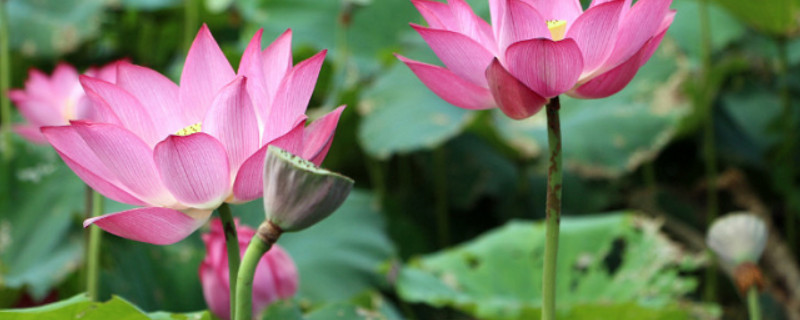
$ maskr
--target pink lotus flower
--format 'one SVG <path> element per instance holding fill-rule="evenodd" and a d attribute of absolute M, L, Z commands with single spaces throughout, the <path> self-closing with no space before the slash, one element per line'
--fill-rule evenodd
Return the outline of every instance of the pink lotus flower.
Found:
<path fill-rule="evenodd" d="M 447 68 L 411 60 L 398 55 L 431 91 L 455 106 L 468 109 L 485 109 L 498 107 L 508 116 L 515 119 L 526 118 L 538 112 L 549 99 L 564 93 L 579 98 L 600 98 L 609 96 L 623 89 L 657 48 L 673 19 L 675 12 L 668 8 L 672 0 L 641 0 L 631 7 L 631 0 L 594 0 L 585 12 L 578 0 L 489 0 L 491 13 L 491 26 L 476 15 L 464 0 L 449 0 L 447 4 L 428 0 L 411 0 L 430 25 L 426 27 L 412 24 Z"/>
<path fill-rule="evenodd" d="M 9 91 L 8 95 L 28 123 L 16 125 L 12 129 L 24 138 L 35 143 L 44 144 L 48 142 L 40 132 L 40 127 L 44 126 L 65 125 L 71 120 L 84 119 L 88 102 L 79 81 L 79 74 L 73 66 L 65 63 L 59 63 L 56 67 L 52 75 L 48 77 L 45 73 L 35 69 L 31 69 L 25 84 L 25 89 L 14 89 Z M 113 82 L 116 77 L 116 65 L 118 61 L 99 68 L 90 68 L 85 74 Z"/>
<path fill-rule="evenodd" d="M 154 70 L 128 63 L 118 64 L 116 83 L 83 76 L 81 82 L 91 103 L 88 121 L 72 121 L 69 126 L 46 127 L 41 131 L 73 171 L 95 190 L 116 201 L 143 207 L 85 220 L 84 225 L 94 224 L 111 233 L 130 239 L 157 244 L 169 244 L 181 240 L 205 223 L 212 211 L 224 202 L 239 203 L 261 198 L 263 165 L 267 145 L 279 146 L 317 164 L 322 162 L 332 142 L 333 134 L 344 106 L 340 107 L 306 127 L 304 114 L 325 56 L 324 51 L 292 67 L 291 48 L 291 32 L 287 31 L 265 50 L 260 50 L 261 30 L 254 36 L 241 59 L 238 74 L 234 72 L 207 27 L 203 26 L 196 37 L 187 57 L 179 86 Z"/>
<path fill-rule="evenodd" d="M 230 298 L 229 294 L 230 286 L 227 253 L 223 226 L 219 218 L 211 221 L 211 232 L 202 236 L 206 247 L 206 255 L 199 268 L 199 274 L 206 302 L 212 313 L 221 318 L 228 319 L 230 315 Z M 291 257 L 276 243 L 260 260 L 256 269 L 253 284 L 253 315 L 257 315 L 270 304 L 279 299 L 288 299 L 295 295 L 298 288 L 298 271 Z M 239 242 L 240 253 L 242 257 L 251 239 L 255 234 L 255 230 L 245 226 L 238 226 L 237 220 L 237 230 Z"/>

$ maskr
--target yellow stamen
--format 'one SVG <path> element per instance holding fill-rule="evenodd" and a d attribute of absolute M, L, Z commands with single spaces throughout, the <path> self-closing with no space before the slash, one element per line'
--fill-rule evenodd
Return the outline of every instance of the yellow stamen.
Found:
<path fill-rule="evenodd" d="M 196 123 L 179 130 L 176 134 L 176 135 L 181 136 L 187 136 L 196 133 L 201 132 L 202 127 L 202 123 Z"/>
<path fill-rule="evenodd" d="M 566 29 L 567 24 L 565 20 L 550 20 L 546 22 L 551 35 L 551 39 L 554 41 L 558 41 L 563 39 L 565 35 Z"/>

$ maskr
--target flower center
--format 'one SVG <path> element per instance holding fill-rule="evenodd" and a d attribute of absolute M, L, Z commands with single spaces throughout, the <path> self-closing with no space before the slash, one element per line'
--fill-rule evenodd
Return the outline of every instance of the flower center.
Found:
<path fill-rule="evenodd" d="M 554 41 L 558 41 L 563 39 L 565 35 L 567 22 L 564 20 L 548 20 L 547 23 L 548 28 L 551 34 L 551 39 Z"/>
<path fill-rule="evenodd" d="M 201 132 L 202 127 L 202 123 L 198 122 L 198 123 L 193 124 L 182 129 L 177 132 L 176 135 L 181 136 L 187 136 L 196 133 Z"/>

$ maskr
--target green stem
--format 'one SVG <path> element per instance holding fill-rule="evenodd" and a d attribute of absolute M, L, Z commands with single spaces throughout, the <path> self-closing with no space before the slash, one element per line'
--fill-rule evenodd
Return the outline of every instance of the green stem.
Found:
<path fill-rule="evenodd" d="M 782 106 L 782 118 L 784 122 L 784 136 L 778 154 L 778 165 L 784 168 L 780 171 L 784 176 L 782 180 L 786 181 L 786 185 L 782 187 L 786 200 L 785 205 L 786 227 L 786 236 L 790 246 L 793 250 L 797 249 L 796 222 L 796 217 L 797 213 L 794 209 L 794 193 L 795 189 L 794 180 L 795 174 L 793 157 L 795 150 L 795 145 L 796 119 L 792 110 L 791 97 L 789 82 L 789 66 L 787 42 L 787 38 L 781 37 L 776 39 L 778 47 L 779 61 L 778 73 L 780 78 L 780 98 Z"/>
<path fill-rule="evenodd" d="M 710 41 L 711 31 L 709 19 L 708 0 L 702 0 L 699 4 L 701 43 L 702 81 L 698 83 L 699 88 L 695 99 L 696 107 L 704 113 L 705 120 L 703 130 L 703 148 L 704 162 L 707 190 L 706 198 L 707 206 L 706 221 L 709 226 L 718 215 L 718 205 L 716 180 L 718 171 L 716 154 L 712 98 L 709 94 L 711 90 L 708 85 L 712 66 Z M 716 301 L 717 281 L 717 269 L 713 260 L 706 269 L 704 295 L 705 300 L 709 302 Z"/>
<path fill-rule="evenodd" d="M 236 225 L 231 212 L 230 208 L 227 203 L 223 203 L 218 209 L 218 210 L 223 227 L 226 245 L 228 262 L 229 273 L 230 301 L 231 305 L 235 305 L 236 297 L 236 284 L 233 279 L 237 279 L 237 276 L 240 265 L 240 253 L 238 235 Z M 235 309 L 231 307 L 231 312 L 230 319 L 235 319 Z"/>
<path fill-rule="evenodd" d="M 544 256 L 543 292 L 542 320 L 556 320 L 556 271 L 560 221 L 562 185 L 562 149 L 559 113 L 560 106 L 559 97 L 554 97 L 546 106 L 548 134 L 549 158 L 550 163 L 548 173 L 548 181 L 546 203 L 546 244 Z"/>
<path fill-rule="evenodd" d="M 9 38 L 8 25 L 6 9 L 6 0 L 0 1 L 0 94 L 0 130 L 0 134 L 2 134 L 2 142 L 0 142 L 0 150 L 4 155 L 4 161 L 9 162 L 13 157 L 13 148 L 11 138 L 11 105 L 6 93 L 9 89 L 11 80 Z"/>
<path fill-rule="evenodd" d="M 199 15 L 198 10 L 198 6 L 195 4 L 196 0 L 184 0 L 184 33 L 183 37 L 184 43 L 184 49 L 187 53 L 191 46 L 197 31 L 198 17 Z"/>
<path fill-rule="evenodd" d="M 252 320 L 252 290 L 254 277 L 256 268 L 261 258 L 272 246 L 281 234 L 281 230 L 269 222 L 265 221 L 259 227 L 256 233 L 251 240 L 249 245 L 244 255 L 239 273 L 236 279 L 237 283 L 236 285 L 238 298 L 235 305 L 236 320 Z"/>
<path fill-rule="evenodd" d="M 756 286 L 752 286 L 748 291 L 747 296 L 748 304 L 748 308 L 750 320 L 760 320 L 761 316 L 759 300 L 759 294 L 758 290 Z"/>
<path fill-rule="evenodd" d="M 441 147 L 434 150 L 433 154 L 435 170 L 434 176 L 436 189 L 435 200 L 436 211 L 439 242 L 440 247 L 444 248 L 448 246 L 450 242 L 450 232 L 448 207 L 447 198 L 447 172 L 446 155 L 444 149 Z"/>
<path fill-rule="evenodd" d="M 100 248 L 102 237 L 102 232 L 100 228 L 94 224 L 89 227 L 89 234 L 87 258 L 87 294 L 90 300 L 94 301 L 98 301 L 99 295 L 99 264 Z M 103 196 L 87 187 L 87 191 L 92 193 L 91 196 L 91 217 L 96 217 L 102 215 L 103 209 Z"/>

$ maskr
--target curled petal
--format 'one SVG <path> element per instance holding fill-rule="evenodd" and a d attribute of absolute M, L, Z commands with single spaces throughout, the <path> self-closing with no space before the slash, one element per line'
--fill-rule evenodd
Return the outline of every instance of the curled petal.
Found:
<path fill-rule="evenodd" d="M 258 127 L 262 127 L 266 116 L 266 107 L 271 100 L 267 90 L 267 83 L 264 72 L 262 68 L 264 64 L 261 48 L 261 42 L 263 29 L 259 29 L 253 37 L 244 52 L 240 61 L 238 72 L 238 76 L 243 76 L 247 78 L 247 90 L 250 94 L 250 99 L 254 106 L 261 106 L 261 112 L 256 112 L 253 116 L 255 117 Z"/>
<path fill-rule="evenodd" d="M 346 106 L 341 106 L 327 114 L 321 118 L 311 123 L 308 127 L 304 129 L 303 136 L 303 147 L 300 156 L 312 162 L 318 166 L 322 163 L 333 141 L 334 133 L 341 115 Z"/>
<path fill-rule="evenodd" d="M 490 85 L 490 89 L 498 106 L 504 114 L 514 119 L 525 119 L 537 113 L 546 104 L 547 99 L 535 93 L 517 79 L 512 76 L 500 63 L 496 58 L 485 72 Z"/>
<path fill-rule="evenodd" d="M 292 68 L 292 55 L 291 51 L 292 35 L 291 29 L 288 29 L 272 42 L 262 53 L 263 71 L 266 81 L 266 89 L 270 103 L 274 98 L 283 79 Z M 263 106 L 265 113 L 269 104 Z"/>
<path fill-rule="evenodd" d="M 143 206 L 148 204 L 134 196 L 122 185 L 116 177 L 115 173 L 107 168 L 77 132 L 73 126 L 59 126 L 57 127 L 43 127 L 41 130 L 42 134 L 55 149 L 67 165 L 86 183 L 95 190 L 107 197 L 116 201 L 129 204 Z"/>
<path fill-rule="evenodd" d="M 138 99 L 130 93 L 117 85 L 98 79 L 85 76 L 81 76 L 80 80 L 88 97 L 94 103 L 105 107 L 112 112 L 124 127 L 143 139 L 150 145 L 155 144 L 158 140 L 158 135 L 156 132 L 152 116 L 148 109 L 144 107 Z"/>
<path fill-rule="evenodd" d="M 583 11 L 579 0 L 521 0 L 528 3 L 538 11 L 539 11 L 546 20 L 565 20 L 569 26 L 573 23 Z"/>
<path fill-rule="evenodd" d="M 450 6 L 445 3 L 436 1 L 422 0 L 411 0 L 412 3 L 417 9 L 431 28 L 455 31 L 457 27 L 457 22 L 454 17 Z"/>
<path fill-rule="evenodd" d="M 508 48 L 506 55 L 508 71 L 535 92 L 546 98 L 552 98 L 571 89 L 580 77 L 583 69 L 583 60 L 581 52 L 575 41 L 571 39 L 566 39 L 559 41 L 539 38 L 515 43 Z"/>
<path fill-rule="evenodd" d="M 601 70 L 608 70 L 615 67 L 628 59 L 639 51 L 646 42 L 658 33 L 665 16 L 669 14 L 669 6 L 672 0 L 640 0 L 630 9 L 622 20 L 616 42 L 612 52 Z"/>
<path fill-rule="evenodd" d="M 129 131 L 116 125 L 111 124 L 93 123 L 81 121 L 73 121 L 72 126 L 89 148 L 109 171 L 100 176 L 115 176 L 119 182 L 140 199 L 154 205 L 173 205 L 174 199 L 163 185 L 153 160 L 153 151 L 144 141 Z M 89 169 L 94 166 L 84 166 Z"/>
<path fill-rule="evenodd" d="M 609 56 L 613 47 L 616 37 L 620 18 L 620 14 L 624 4 L 624 0 L 615 0 L 591 8 L 581 15 L 569 29 L 567 37 L 575 40 L 583 55 L 584 65 L 584 74 L 589 73 L 599 67 L 604 60 Z"/>
<path fill-rule="evenodd" d="M 154 158 L 166 186 L 181 203 L 197 208 L 206 209 L 213 209 L 220 205 L 227 195 L 230 184 L 230 174 L 227 155 L 221 143 L 211 136 L 202 132 L 184 136 L 170 136 L 155 147 Z"/>
<path fill-rule="evenodd" d="M 431 91 L 444 100 L 458 107 L 466 109 L 488 109 L 494 107 L 494 102 L 488 89 L 477 85 L 472 82 L 462 78 L 451 71 L 441 67 L 408 59 L 400 55 L 396 55 L 400 60 L 404 62 Z"/>
<path fill-rule="evenodd" d="M 480 43 L 473 39 L 463 34 L 451 31 L 432 29 L 412 24 L 412 26 L 423 38 L 446 67 L 455 74 L 462 78 L 467 80 L 478 86 L 486 87 L 486 80 L 483 73 L 491 60 L 495 56 Z"/>
<path fill-rule="evenodd" d="M 212 211 L 194 211 L 191 216 L 182 212 L 172 209 L 156 207 L 148 207 L 129 210 L 105 215 L 85 220 L 84 227 L 94 224 L 106 231 L 121 237 L 137 241 L 161 245 L 173 244 L 185 238 L 205 223 Z"/>

